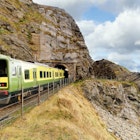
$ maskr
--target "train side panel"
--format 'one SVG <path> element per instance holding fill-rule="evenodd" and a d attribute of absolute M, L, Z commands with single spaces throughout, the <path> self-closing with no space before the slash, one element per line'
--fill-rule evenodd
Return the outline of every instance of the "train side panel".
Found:
<path fill-rule="evenodd" d="M 39 84 L 39 85 L 43 85 L 53 81 L 52 72 L 52 70 L 48 67 L 42 66 L 38 66 L 37 71 L 37 80 Z"/>
<path fill-rule="evenodd" d="M 48 83 L 59 82 L 60 79 L 64 78 L 64 74 L 63 70 L 59 70 L 55 68 L 47 67 L 39 66 L 37 69 L 37 80 L 40 85 L 43 85 Z"/>
<path fill-rule="evenodd" d="M 0 55 L 0 104 L 7 104 L 12 96 L 16 95 L 20 95 L 20 94 L 24 88 L 24 92 L 28 92 L 27 93 L 34 89 L 38 89 L 36 88 L 40 85 L 42 88 L 42 90 L 46 88 L 47 87 L 47 83 L 57 83 L 59 80 L 64 78 L 64 71 L 56 68 L 48 67 L 50 66 L 34 63 L 26 62 L 8 57 L 9 56 Z M 6 100 L 1 100 L 2 98 L 6 98 Z"/>
<path fill-rule="evenodd" d="M 28 89 L 33 87 L 37 87 L 38 86 L 36 72 L 37 74 L 37 66 L 33 63 L 26 62 L 22 62 L 22 88 L 24 89 Z"/>

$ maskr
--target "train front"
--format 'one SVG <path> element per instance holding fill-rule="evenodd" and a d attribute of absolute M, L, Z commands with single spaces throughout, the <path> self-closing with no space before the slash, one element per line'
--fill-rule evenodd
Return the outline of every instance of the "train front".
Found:
<path fill-rule="evenodd" d="M 1 55 L 0 53 L 0 104 L 5 104 L 9 103 L 10 98 L 8 94 L 8 78 L 9 80 L 8 75 L 8 60 L 7 56 Z"/>

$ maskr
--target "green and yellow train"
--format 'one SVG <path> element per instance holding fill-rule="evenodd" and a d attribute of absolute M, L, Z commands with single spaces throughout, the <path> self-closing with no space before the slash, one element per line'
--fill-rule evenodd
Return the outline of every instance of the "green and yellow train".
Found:
<path fill-rule="evenodd" d="M 27 62 L 11 58 L 11 57 L 0 54 L 0 104 L 8 104 L 10 101 L 11 97 L 20 95 L 20 94 L 23 88 L 25 90 L 23 91 L 29 92 L 34 89 L 38 89 L 36 88 L 40 85 L 42 89 L 47 85 L 47 83 L 55 83 L 64 78 L 64 70 L 59 69 L 47 66 L 47 65 L 39 63 L 35 63 Z"/>

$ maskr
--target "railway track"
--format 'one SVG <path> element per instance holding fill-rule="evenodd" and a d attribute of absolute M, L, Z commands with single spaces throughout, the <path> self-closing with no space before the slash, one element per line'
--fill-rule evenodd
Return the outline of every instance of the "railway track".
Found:
<path fill-rule="evenodd" d="M 51 85 L 49 82 L 45 89 L 41 91 L 40 88 L 41 90 L 40 86 L 39 86 L 37 91 L 39 91 L 34 93 L 30 96 L 28 96 L 24 98 L 20 98 L 21 100 L 19 101 L 14 98 L 14 102 L 12 102 L 7 105 L 0 105 L 0 129 L 2 129 L 2 128 L 10 123 L 17 118 L 24 115 L 22 114 L 24 113 L 43 102 L 48 99 L 48 98 L 54 94 L 60 89 L 65 86 L 73 82 L 73 80 L 64 80 L 64 82 L 60 81 L 60 82 L 61 83 L 57 84 L 52 83 Z M 24 97 L 23 92 L 21 97 Z"/>
<path fill-rule="evenodd" d="M 42 92 L 35 94 L 32 95 L 28 97 L 24 98 L 23 97 L 23 102 L 22 100 L 18 101 L 13 102 L 15 103 L 10 103 L 7 105 L 0 105 L 0 128 L 4 128 L 2 127 L 5 126 L 5 125 L 10 123 L 12 119 L 13 120 L 16 119 L 18 117 L 22 116 L 24 111 L 25 113 L 28 109 L 29 110 L 35 106 L 40 104 L 40 103 L 45 101 L 46 100 L 51 96 L 57 91 L 58 91 L 58 86 L 57 88 L 51 87 L 50 88 L 42 91 Z"/>
<path fill-rule="evenodd" d="M 0 106 L 0 121 L 3 120 L 4 117 L 10 113 L 13 109 L 18 108 L 20 102 L 14 102 L 16 103 L 12 103 L 5 106 Z"/>

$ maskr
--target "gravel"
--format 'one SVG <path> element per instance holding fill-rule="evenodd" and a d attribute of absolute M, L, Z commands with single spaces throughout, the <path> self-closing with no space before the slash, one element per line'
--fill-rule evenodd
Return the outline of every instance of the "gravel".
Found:
<path fill-rule="evenodd" d="M 106 125 L 108 130 L 108 132 L 112 133 L 117 137 L 122 140 L 140 140 L 140 124 L 136 124 L 133 122 L 131 122 L 122 118 L 118 116 L 113 115 L 109 112 L 103 109 L 99 106 L 92 102 L 92 103 L 94 107 L 97 111 L 99 115 L 102 119 Z"/>

